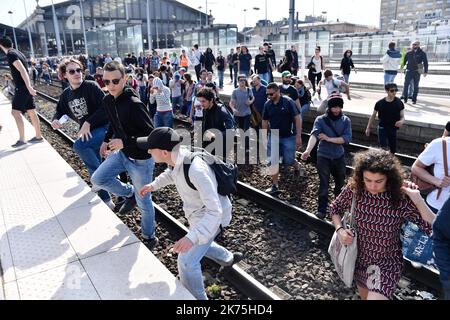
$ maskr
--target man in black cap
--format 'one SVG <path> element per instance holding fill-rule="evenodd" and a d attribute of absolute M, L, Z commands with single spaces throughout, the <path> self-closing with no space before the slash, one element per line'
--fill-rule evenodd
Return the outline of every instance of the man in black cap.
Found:
<path fill-rule="evenodd" d="M 207 300 L 203 282 L 200 261 L 205 255 L 224 267 L 229 267 L 243 258 L 241 253 L 233 253 L 213 241 L 223 227 L 229 226 L 231 219 L 232 206 L 229 197 L 217 194 L 217 182 L 214 172 L 201 157 L 193 157 L 189 149 L 181 146 L 181 138 L 173 129 L 166 127 L 161 127 L 156 129 L 147 137 L 137 139 L 138 147 L 147 151 L 157 163 L 165 163 L 170 167 L 160 175 L 151 183 L 143 187 L 140 191 L 142 198 L 148 193 L 156 191 L 174 183 L 183 201 L 183 206 L 189 225 L 189 233 L 174 244 L 173 251 L 178 254 L 178 267 L 180 280 L 187 289 L 199 300 Z M 192 159 L 188 171 L 188 177 L 195 189 L 191 188 L 185 178 L 185 163 Z"/>
<path fill-rule="evenodd" d="M 448 122 L 446 123 L 448 124 L 446 124 L 444 132 L 443 137 L 447 137 L 450 136 L 450 121 Z"/>
<path fill-rule="evenodd" d="M 352 138 L 351 122 L 349 118 L 342 113 L 344 103 L 341 94 L 337 93 L 333 93 L 328 99 L 328 106 L 326 114 L 316 118 L 309 142 L 306 151 L 302 154 L 301 159 L 305 162 L 309 157 L 318 140 L 319 142 L 317 154 L 317 166 L 320 182 L 318 197 L 318 210 L 317 215 L 319 219 L 324 219 L 327 213 L 328 201 L 328 191 L 330 174 L 334 176 L 335 186 L 334 192 L 335 196 L 339 195 L 345 182 L 345 167 L 344 149 L 343 145 L 350 143 Z"/>

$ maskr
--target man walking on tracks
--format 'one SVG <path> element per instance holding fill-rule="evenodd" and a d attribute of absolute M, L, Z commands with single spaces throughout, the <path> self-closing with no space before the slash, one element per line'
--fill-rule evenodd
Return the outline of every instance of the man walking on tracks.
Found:
<path fill-rule="evenodd" d="M 70 85 L 61 95 L 56 108 L 56 112 L 53 118 L 52 127 L 59 130 L 63 125 L 62 121 L 69 117 L 80 125 L 80 129 L 77 135 L 77 139 L 73 146 L 74 150 L 84 162 L 91 177 L 100 165 L 102 161 L 99 151 L 100 147 L 103 142 L 108 126 L 108 120 L 102 104 L 103 99 L 105 95 L 99 86 L 95 81 L 83 80 L 83 71 L 84 67 L 80 61 L 73 59 L 65 59 L 60 66 L 60 71 L 64 74 Z M 109 194 L 103 190 L 99 190 L 98 193 L 100 198 L 112 209 L 114 209 L 114 205 Z"/>
<path fill-rule="evenodd" d="M 132 211 L 137 204 L 142 214 L 141 221 L 141 233 L 145 244 L 151 249 L 157 244 L 158 240 L 155 236 L 155 214 L 150 194 L 142 197 L 138 193 L 141 188 L 152 181 L 154 162 L 148 153 L 139 149 L 136 142 L 137 137 L 150 134 L 153 128 L 149 113 L 146 107 L 140 100 L 136 92 L 129 87 L 125 87 L 126 79 L 124 66 L 114 60 L 104 66 L 104 82 L 110 94 L 103 99 L 103 105 L 110 122 L 110 125 L 100 149 L 100 154 L 106 158 L 93 175 L 91 179 L 93 185 L 118 196 L 127 198 L 125 202 L 119 211 L 119 215 L 125 215 Z M 123 171 L 128 171 L 132 181 L 132 185 L 123 183 L 116 178 Z"/>
<path fill-rule="evenodd" d="M 40 128 L 40 123 L 35 110 L 35 106 L 33 96 L 36 96 L 36 92 L 31 85 L 29 76 L 27 60 L 23 53 L 12 47 L 12 40 L 8 37 L 4 37 L 0 39 L 0 49 L 6 54 L 8 63 L 15 86 L 15 92 L 12 104 L 12 116 L 14 117 L 19 133 L 19 140 L 11 147 L 16 148 L 26 145 L 24 125 L 22 114 L 28 113 L 36 133 L 35 137 L 28 141 L 30 143 L 38 143 L 43 141 Z"/>
<path fill-rule="evenodd" d="M 223 228 L 229 226 L 231 219 L 232 205 L 228 196 L 220 195 L 218 191 L 219 179 L 212 168 L 213 164 L 208 164 L 201 155 L 196 156 L 187 149 L 179 145 L 181 138 L 173 129 L 165 127 L 155 129 L 149 136 L 137 140 L 140 148 L 148 151 L 157 163 L 165 163 L 170 167 L 155 179 L 152 183 L 143 187 L 140 192 L 142 196 L 174 183 L 183 201 L 183 206 L 189 225 L 189 233 L 174 244 L 173 251 L 178 254 L 178 267 L 180 280 L 187 289 L 199 300 L 207 300 L 203 281 L 200 261 L 205 256 L 211 259 L 224 267 L 230 267 L 244 257 L 242 253 L 233 253 L 213 241 Z"/>

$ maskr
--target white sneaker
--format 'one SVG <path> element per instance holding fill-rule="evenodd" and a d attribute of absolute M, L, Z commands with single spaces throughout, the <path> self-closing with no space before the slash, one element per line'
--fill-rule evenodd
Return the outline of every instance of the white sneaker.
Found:
<path fill-rule="evenodd" d="M 112 210 L 114 210 L 115 206 L 114 202 L 112 200 L 108 200 L 110 201 L 104 203 Z"/>
<path fill-rule="evenodd" d="M 414 268 L 418 269 L 422 268 L 423 264 L 418 262 L 411 261 L 411 264 Z"/>

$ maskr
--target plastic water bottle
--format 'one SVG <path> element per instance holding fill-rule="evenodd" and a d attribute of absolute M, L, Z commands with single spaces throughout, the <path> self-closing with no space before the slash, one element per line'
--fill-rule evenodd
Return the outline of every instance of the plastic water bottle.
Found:
<path fill-rule="evenodd" d="M 68 121 L 69 120 L 69 116 L 65 115 L 63 115 L 58 121 L 61 125 Z"/>

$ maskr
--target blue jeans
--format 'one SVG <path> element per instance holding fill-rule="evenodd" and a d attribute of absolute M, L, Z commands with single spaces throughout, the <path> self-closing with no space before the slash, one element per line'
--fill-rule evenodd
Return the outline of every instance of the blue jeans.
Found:
<path fill-rule="evenodd" d="M 150 193 L 143 197 L 139 196 L 139 191 L 143 186 L 152 182 L 153 178 L 154 160 L 151 158 L 147 160 L 134 160 L 130 159 L 121 151 L 113 153 L 104 161 L 93 175 L 91 179 L 93 184 L 117 196 L 128 197 L 134 196 L 142 215 L 141 222 L 141 230 L 143 238 L 148 239 L 155 237 L 155 214 Z M 132 185 L 123 183 L 115 177 L 126 170 L 130 176 L 132 181 Z"/>
<path fill-rule="evenodd" d="M 388 83 L 394 83 L 395 78 L 397 74 L 389 74 L 385 72 L 384 75 L 384 84 L 386 85 Z"/>
<path fill-rule="evenodd" d="M 411 82 L 413 82 L 414 86 L 414 91 L 412 96 L 412 100 L 416 102 L 418 94 L 419 93 L 419 89 L 420 75 L 418 71 L 406 71 L 404 86 L 402 96 L 406 98 L 408 97 L 408 89 Z"/>
<path fill-rule="evenodd" d="M 172 97 L 172 107 L 174 111 L 178 109 L 181 111 L 182 105 L 182 97 L 180 96 L 178 97 Z"/>
<path fill-rule="evenodd" d="M 270 164 L 273 165 L 279 164 L 280 157 L 282 160 L 282 164 L 289 166 L 294 164 L 296 160 L 295 161 L 296 145 L 296 136 L 286 137 L 279 137 L 275 135 L 269 135 L 269 139 L 267 151 L 268 156 L 270 160 Z M 277 144 L 279 145 L 279 152 L 278 155 L 272 145 Z"/>
<path fill-rule="evenodd" d="M 349 81 L 349 78 L 350 74 L 345 74 L 343 75 L 345 83 L 347 83 L 348 85 Z"/>
<path fill-rule="evenodd" d="M 444 300 L 450 300 L 450 198 L 449 198 L 438 213 L 433 226 L 433 233 L 432 237 L 433 241 L 433 248 L 435 260 L 437 266 L 440 272 L 440 278 L 444 293 Z"/>
<path fill-rule="evenodd" d="M 268 83 L 270 83 L 270 74 L 268 71 L 267 73 L 259 74 L 258 74 L 261 79 L 261 80 L 265 80 Z"/>
<path fill-rule="evenodd" d="M 301 112 L 302 122 L 304 119 L 304 114 L 310 110 L 310 103 L 306 103 L 308 104 L 304 104 L 301 108 Z"/>
<path fill-rule="evenodd" d="M 173 128 L 173 114 L 171 111 L 165 112 L 159 112 L 157 111 L 154 118 L 154 126 L 155 128 L 162 127 L 168 127 Z"/>
<path fill-rule="evenodd" d="M 237 86 L 238 71 L 238 67 L 237 64 L 233 66 L 234 80 L 233 79 L 234 83 L 234 87 L 237 88 L 238 84 Z"/>
<path fill-rule="evenodd" d="M 145 86 L 140 86 L 139 88 L 139 92 L 141 103 L 142 101 L 145 105 L 147 102 L 147 91 Z"/>
<path fill-rule="evenodd" d="M 95 129 L 91 131 L 92 138 L 88 140 L 83 141 L 80 139 L 76 140 L 73 146 L 74 153 L 77 153 L 86 166 L 91 177 L 101 164 L 102 163 L 102 159 L 99 152 L 100 147 L 103 142 L 108 126 L 104 126 Z M 98 193 L 99 197 L 105 202 L 111 201 L 110 195 L 104 190 L 100 190 Z"/>
<path fill-rule="evenodd" d="M 194 245 L 188 252 L 179 254 L 178 259 L 178 266 L 180 281 L 192 294 L 197 300 L 208 300 L 207 296 L 205 292 L 202 274 L 200 260 L 205 256 L 222 265 L 225 265 L 233 260 L 233 255 L 230 251 L 216 243 L 213 243 L 214 238 L 207 243 L 202 245 Z"/>
<path fill-rule="evenodd" d="M 378 133 L 379 143 L 381 147 L 381 148 L 386 149 L 389 147 L 390 152 L 395 155 L 397 148 L 397 129 L 393 128 L 384 128 L 379 126 L 378 129 Z"/>
<path fill-rule="evenodd" d="M 224 70 L 218 70 L 219 86 L 219 88 L 223 88 L 224 84 Z"/>
<path fill-rule="evenodd" d="M 183 107 L 182 113 L 189 116 L 190 112 L 192 105 L 192 101 L 185 101 L 185 105 Z"/>

